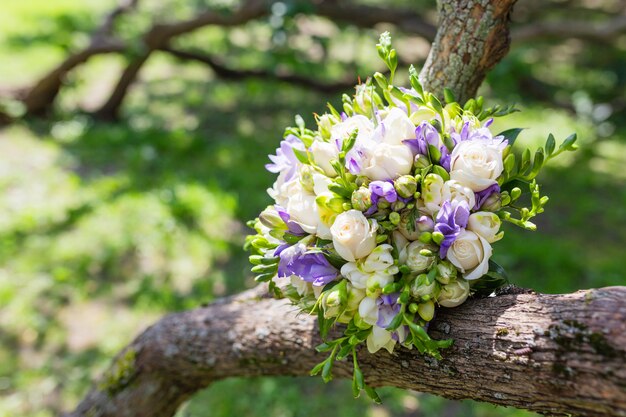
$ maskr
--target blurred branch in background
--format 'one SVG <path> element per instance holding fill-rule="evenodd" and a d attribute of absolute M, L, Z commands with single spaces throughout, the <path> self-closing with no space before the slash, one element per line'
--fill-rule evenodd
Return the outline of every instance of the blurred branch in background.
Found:
<path fill-rule="evenodd" d="M 115 22 L 125 14 L 139 11 L 138 0 L 125 0 L 103 18 L 103 23 L 93 34 L 89 45 L 80 51 L 70 54 L 61 64 L 45 75 L 31 87 L 17 93 L 16 97 L 24 103 L 26 115 L 42 116 L 50 113 L 67 74 L 96 55 L 118 53 L 127 57 L 127 63 L 108 98 L 94 113 L 97 118 L 113 120 L 119 116 L 119 110 L 131 86 L 153 51 L 159 50 L 175 54 L 178 58 L 189 59 L 206 63 L 215 71 L 216 75 L 229 79 L 240 79 L 244 77 L 269 77 L 322 91 L 334 91 L 350 84 L 348 76 L 327 84 L 308 81 L 308 74 L 282 73 L 274 68 L 262 69 L 242 69 L 234 67 L 225 67 L 221 60 L 198 52 L 183 51 L 170 45 L 179 37 L 207 26 L 233 27 L 243 25 L 251 21 L 275 16 L 271 4 L 284 4 L 268 2 L 264 0 L 250 0 L 231 10 L 196 10 L 192 19 L 176 21 L 157 16 L 151 18 L 151 27 L 135 39 L 118 36 L 115 32 Z M 346 24 L 361 28 L 371 28 L 382 23 L 393 24 L 398 32 L 420 36 L 428 42 L 434 40 L 436 26 L 428 14 L 404 7 L 377 7 L 350 1 L 322 0 L 314 3 L 305 2 L 292 4 L 291 19 L 301 15 L 322 17 L 341 24 Z M 513 29 L 512 40 L 516 45 L 541 40 L 551 40 L 578 39 L 590 42 L 612 44 L 618 41 L 620 35 L 626 33 L 626 15 L 609 16 L 592 21 L 560 19 L 518 21 Z M 562 100 L 551 100 L 541 87 L 549 84 L 534 77 L 525 77 L 525 84 L 530 87 L 529 91 L 543 101 L 552 102 L 555 106 L 572 109 L 572 105 Z M 10 119 L 6 113 L 0 121 L 6 124 Z M 356 83 L 356 77 L 352 77 L 352 84 Z M 540 4 L 534 7 L 544 7 Z"/>

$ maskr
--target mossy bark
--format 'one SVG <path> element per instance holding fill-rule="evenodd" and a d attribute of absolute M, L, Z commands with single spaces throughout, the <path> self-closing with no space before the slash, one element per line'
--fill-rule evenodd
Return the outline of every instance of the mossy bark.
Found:
<path fill-rule="evenodd" d="M 455 344 L 445 351 L 441 361 L 421 356 L 417 351 L 398 348 L 392 356 L 382 351 L 373 356 L 364 349 L 359 350 L 359 362 L 368 382 L 374 386 L 386 385 L 432 393 L 454 399 L 472 399 L 550 414 L 592 416 L 626 416 L 626 287 L 613 287 L 562 295 L 525 293 L 470 300 L 460 307 L 440 310 L 429 328 L 432 338 L 454 338 Z M 285 300 L 259 299 L 264 288 L 258 288 L 234 298 L 223 300 L 207 307 L 166 317 L 140 335 L 116 360 L 103 382 L 97 383 L 71 416 L 123 417 L 138 416 L 164 417 L 173 415 L 180 404 L 196 391 L 215 381 L 232 376 L 291 375 L 308 375 L 312 367 L 325 357 L 313 348 L 320 343 L 316 318 L 300 313 Z M 338 362 L 334 371 L 336 377 L 351 377 L 351 362 Z M 110 375 L 121 376 L 112 385 Z"/>
<path fill-rule="evenodd" d="M 443 98 L 443 92 L 446 87 L 453 91 L 457 100 L 462 103 L 475 96 L 477 90 L 483 81 L 488 71 L 502 59 L 508 51 L 510 42 L 509 29 L 509 16 L 516 0 L 440 0 L 438 3 L 440 20 L 437 34 L 426 63 L 421 72 L 420 79 L 425 89 Z"/>

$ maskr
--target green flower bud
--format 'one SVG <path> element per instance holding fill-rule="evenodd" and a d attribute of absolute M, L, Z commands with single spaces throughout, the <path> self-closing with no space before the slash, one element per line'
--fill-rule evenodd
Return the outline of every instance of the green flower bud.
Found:
<path fill-rule="evenodd" d="M 421 154 L 417 154 L 415 157 L 413 167 L 416 169 L 422 169 L 427 167 L 431 164 L 427 156 Z"/>
<path fill-rule="evenodd" d="M 420 299 L 425 296 L 434 297 L 438 296 L 439 290 L 438 285 L 436 281 L 434 280 L 431 282 L 426 274 L 420 274 L 413 282 L 411 285 L 410 290 L 411 295 L 413 298 Z"/>
<path fill-rule="evenodd" d="M 315 170 L 312 166 L 308 165 L 303 165 L 300 167 L 299 174 L 300 182 L 303 188 L 310 193 L 314 193 L 314 185 L 313 174 Z"/>
<path fill-rule="evenodd" d="M 353 192 L 351 198 L 352 207 L 357 210 L 364 212 L 371 207 L 371 192 L 368 188 L 364 187 L 360 187 L 360 188 Z"/>
<path fill-rule="evenodd" d="M 489 196 L 483 203 L 479 209 L 486 211 L 495 212 L 501 209 L 502 205 L 502 198 L 500 193 L 495 192 Z"/>
<path fill-rule="evenodd" d="M 326 140 L 330 139 L 331 135 L 331 128 L 337 121 L 334 116 L 328 114 L 324 114 L 317 117 L 318 130 L 321 136 Z"/>
<path fill-rule="evenodd" d="M 433 319 L 435 310 L 435 306 L 433 302 L 432 301 L 429 301 L 419 304 L 418 309 L 417 311 L 421 318 L 427 321 L 431 321 Z"/>
<path fill-rule="evenodd" d="M 417 190 L 417 182 L 414 176 L 408 175 L 404 175 L 399 177 L 399 178 L 395 180 L 394 185 L 396 191 L 398 195 L 404 198 L 408 198 L 412 197 Z"/>
<path fill-rule="evenodd" d="M 259 216 L 259 221 L 265 226 L 270 229 L 276 229 L 287 230 L 287 226 L 279 215 L 274 206 L 269 206 L 261 212 Z"/>
<path fill-rule="evenodd" d="M 400 214 L 394 211 L 389 214 L 389 219 L 393 225 L 398 225 L 401 219 L 401 218 Z"/>
<path fill-rule="evenodd" d="M 438 263 L 436 267 L 437 271 L 437 275 L 436 279 L 443 284 L 448 284 L 456 279 L 458 272 L 457 268 L 450 262 L 448 260 L 444 260 Z"/>

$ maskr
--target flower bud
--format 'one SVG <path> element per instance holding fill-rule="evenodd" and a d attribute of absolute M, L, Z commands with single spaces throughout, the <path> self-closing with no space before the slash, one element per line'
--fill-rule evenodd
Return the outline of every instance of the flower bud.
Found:
<path fill-rule="evenodd" d="M 444 286 L 441 291 L 437 300 L 440 305 L 444 307 L 455 307 L 463 303 L 467 298 L 469 294 L 470 287 L 469 282 L 463 279 L 459 278 L 457 280 L 451 283 Z"/>
<path fill-rule="evenodd" d="M 417 273 L 425 271 L 430 268 L 435 260 L 434 254 L 431 252 L 432 246 L 419 241 L 415 241 L 406 246 L 406 260 L 405 262 L 412 272 L 417 272 Z"/>
<path fill-rule="evenodd" d="M 430 216 L 422 216 L 417 220 L 416 225 L 416 227 L 419 232 L 432 232 L 434 229 L 435 224 L 433 220 Z"/>
<path fill-rule="evenodd" d="M 437 275 L 436 279 L 443 284 L 448 284 L 455 279 L 456 279 L 458 271 L 456 267 L 452 263 L 447 260 L 444 260 L 436 265 L 437 271 Z"/>
<path fill-rule="evenodd" d="M 486 211 L 495 212 L 501 209 L 502 205 L 502 201 L 500 193 L 494 192 L 487 198 L 481 206 L 480 209 Z"/>
<path fill-rule="evenodd" d="M 321 136 L 326 140 L 330 139 L 331 135 L 331 128 L 336 122 L 335 118 L 329 114 L 324 114 L 317 117 L 318 130 Z"/>
<path fill-rule="evenodd" d="M 329 318 L 338 316 L 343 306 L 345 306 L 347 301 L 347 281 L 344 280 L 339 284 L 334 287 L 330 290 L 324 293 L 321 303 L 321 305 L 324 311 L 324 317 Z"/>
<path fill-rule="evenodd" d="M 351 198 L 352 207 L 357 210 L 361 211 L 365 211 L 371 207 L 371 191 L 366 187 L 361 187 L 353 192 Z"/>
<path fill-rule="evenodd" d="M 360 303 L 366 295 L 365 290 L 361 289 L 358 289 L 349 284 L 347 286 L 347 299 L 346 310 L 349 311 L 357 310 Z"/>
<path fill-rule="evenodd" d="M 414 159 L 414 162 L 413 167 L 416 169 L 422 169 L 427 167 L 431 165 L 431 164 L 427 156 L 421 154 L 417 154 Z"/>
<path fill-rule="evenodd" d="M 376 273 L 372 275 L 367 279 L 366 288 L 366 295 L 369 297 L 373 297 L 378 295 L 382 292 L 382 288 L 392 283 L 393 283 L 394 279 L 392 275 Z"/>
<path fill-rule="evenodd" d="M 270 229 L 278 229 L 287 230 L 287 226 L 274 207 L 275 206 L 269 206 L 261 212 L 259 216 L 259 221 L 265 226 Z"/>
<path fill-rule="evenodd" d="M 313 167 L 304 163 L 299 169 L 299 179 L 303 189 L 310 193 L 314 193 L 314 182 L 313 175 L 315 171 Z"/>
<path fill-rule="evenodd" d="M 435 306 L 433 302 L 432 301 L 428 301 L 423 303 L 419 304 L 417 311 L 421 318 L 427 321 L 431 321 L 432 320 L 434 316 Z"/>
<path fill-rule="evenodd" d="M 438 294 L 438 286 L 435 280 L 430 282 L 426 274 L 420 274 L 414 281 L 411 286 L 410 291 L 412 297 L 418 299 L 427 296 L 436 297 Z"/>
<path fill-rule="evenodd" d="M 405 198 L 410 198 L 414 195 L 417 190 L 417 182 L 414 176 L 408 175 L 404 175 L 399 177 L 399 178 L 395 180 L 394 185 L 396 191 L 399 196 Z"/>

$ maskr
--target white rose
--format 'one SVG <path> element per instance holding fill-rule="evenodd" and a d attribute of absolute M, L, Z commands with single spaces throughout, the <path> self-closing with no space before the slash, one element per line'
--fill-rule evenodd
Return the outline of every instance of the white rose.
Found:
<path fill-rule="evenodd" d="M 371 120 L 362 115 L 355 115 L 331 127 L 331 140 L 337 139 L 342 140 L 347 139 L 354 131 L 358 129 L 357 139 L 358 143 L 370 137 L 374 131 L 375 127 Z"/>
<path fill-rule="evenodd" d="M 465 201 L 468 205 L 470 209 L 474 207 L 476 203 L 475 194 L 473 190 L 463 185 L 457 181 L 453 180 L 450 180 L 445 182 L 441 192 L 443 201 L 451 201 L 452 207 L 456 207 L 461 201 Z"/>
<path fill-rule="evenodd" d="M 502 238 L 503 233 L 498 233 L 501 223 L 500 218 L 495 213 L 482 211 L 471 214 L 469 217 L 467 229 L 482 237 L 490 243 L 492 243 Z"/>
<path fill-rule="evenodd" d="M 424 249 L 429 249 L 435 253 L 435 248 L 420 241 L 414 241 L 409 244 L 400 254 L 399 258 L 400 262 L 406 264 L 412 272 L 420 273 L 425 271 L 430 268 L 435 260 L 434 254 L 431 256 L 424 256 L 419 252 Z"/>
<path fill-rule="evenodd" d="M 440 305 L 444 307 L 455 307 L 463 303 L 467 298 L 469 294 L 470 287 L 469 282 L 463 279 L 458 279 L 454 282 L 443 286 L 437 300 Z"/>
<path fill-rule="evenodd" d="M 338 215 L 330 229 L 334 248 L 341 257 L 350 262 L 363 258 L 371 253 L 376 246 L 376 237 L 377 223 L 373 219 L 371 225 L 360 210 L 349 210 Z"/>
<path fill-rule="evenodd" d="M 415 139 L 415 126 L 408 117 L 406 113 L 401 109 L 396 107 L 389 111 L 389 112 L 382 122 L 381 129 L 382 127 L 382 142 L 392 145 L 403 145 L 402 141 L 408 139 Z"/>
<path fill-rule="evenodd" d="M 339 158 L 338 157 L 339 151 L 334 143 L 319 140 L 315 140 L 311 146 L 310 151 L 316 164 L 321 168 L 328 177 L 336 177 L 337 175 L 330 162 Z"/>
<path fill-rule="evenodd" d="M 468 230 L 462 230 L 461 232 L 448 251 L 447 257 L 453 265 L 454 265 L 463 273 L 466 280 L 471 280 L 479 278 L 485 274 L 488 270 L 488 261 L 492 254 L 492 248 L 487 240 L 473 232 Z"/>
<path fill-rule="evenodd" d="M 463 141 L 456 145 L 451 154 L 450 171 L 451 178 L 470 188 L 475 192 L 481 191 L 496 183 L 496 179 L 499 177 L 503 170 L 502 152 L 507 143 L 500 140 L 488 139 L 471 140 Z"/>
<path fill-rule="evenodd" d="M 392 353 L 396 342 L 391 336 L 391 332 L 381 328 L 374 326 L 370 334 L 367 338 L 366 342 L 368 351 L 371 353 L 375 353 L 382 348 L 384 348 L 390 353 Z"/>
<path fill-rule="evenodd" d="M 443 195 L 444 181 L 442 177 L 436 174 L 430 173 L 424 179 L 422 189 L 422 197 L 425 206 L 424 211 L 431 215 L 439 210 L 443 201 Z"/>
<path fill-rule="evenodd" d="M 359 305 L 358 310 L 360 316 L 364 322 L 371 325 L 375 325 L 378 319 L 378 314 L 379 310 L 377 304 L 376 299 L 368 297 L 364 297 L 361 301 Z"/>
<path fill-rule="evenodd" d="M 305 232 L 312 234 L 316 234 L 320 219 L 315 195 L 305 191 L 299 182 L 295 181 L 296 185 L 289 188 L 290 195 L 285 208 L 291 219 L 293 221 L 300 225 Z"/>
<path fill-rule="evenodd" d="M 379 143 L 365 150 L 366 155 L 364 159 L 361 174 L 366 176 L 373 180 L 383 180 L 394 179 L 402 175 L 410 174 L 414 157 L 409 147 L 405 145 L 391 145 L 387 143 Z"/>

